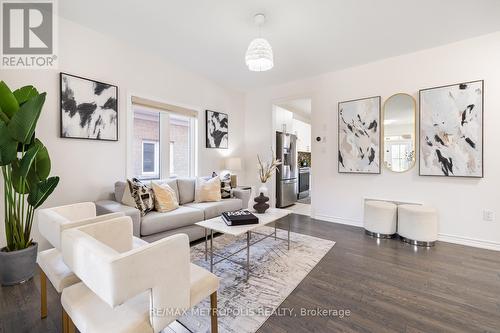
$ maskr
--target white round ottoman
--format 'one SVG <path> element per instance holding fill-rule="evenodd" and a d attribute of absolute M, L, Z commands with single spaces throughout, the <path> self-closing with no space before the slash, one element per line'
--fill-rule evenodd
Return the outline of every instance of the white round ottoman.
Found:
<path fill-rule="evenodd" d="M 436 209 L 425 205 L 400 205 L 398 208 L 398 233 L 400 236 L 402 241 L 415 245 L 422 246 L 434 246 L 438 236 L 438 214 Z"/>
<path fill-rule="evenodd" d="M 384 201 L 365 201 L 364 212 L 364 226 L 366 234 L 379 238 L 392 238 L 395 236 L 397 223 L 397 205 L 393 203 Z"/>

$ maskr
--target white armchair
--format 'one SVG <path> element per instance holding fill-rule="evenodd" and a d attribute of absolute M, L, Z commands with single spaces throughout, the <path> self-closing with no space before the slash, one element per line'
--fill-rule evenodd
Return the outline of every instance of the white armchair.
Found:
<path fill-rule="evenodd" d="M 38 253 L 37 261 L 40 268 L 41 302 L 41 318 L 47 317 L 47 295 L 46 282 L 47 277 L 59 294 L 65 288 L 80 281 L 76 276 L 63 262 L 61 252 L 61 235 L 64 230 L 75 227 L 103 221 L 121 216 L 123 216 L 123 213 L 115 213 L 96 216 L 96 208 L 94 202 L 84 202 L 80 203 L 38 210 L 38 227 L 41 234 L 54 248 L 49 249 Z M 143 240 L 137 240 L 137 243 L 141 242 L 146 243 Z"/>
<path fill-rule="evenodd" d="M 98 333 L 102 332 L 127 333 L 157 333 L 165 328 L 186 310 L 197 304 L 207 296 L 211 295 L 211 306 L 212 332 L 217 332 L 216 295 L 219 284 L 218 278 L 207 270 L 190 263 L 188 235 L 182 234 L 171 236 L 138 248 L 133 248 L 133 229 L 131 217 L 126 216 L 90 225 L 74 228 L 63 232 L 62 241 L 63 260 L 82 281 L 63 290 L 61 299 L 66 325 L 64 332 L 73 332 L 76 326 L 81 333 Z"/>

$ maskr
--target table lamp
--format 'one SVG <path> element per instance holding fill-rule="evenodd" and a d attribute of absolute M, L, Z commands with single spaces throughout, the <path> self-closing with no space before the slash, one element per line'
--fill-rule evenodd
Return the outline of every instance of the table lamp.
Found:
<path fill-rule="evenodd" d="M 242 169 L 242 163 L 241 158 L 237 157 L 231 157 L 226 159 L 225 164 L 225 168 L 229 171 L 231 175 L 231 179 L 230 184 L 231 182 L 231 188 L 236 188 L 237 186 L 237 177 L 235 173 L 234 172 L 243 170 Z"/>

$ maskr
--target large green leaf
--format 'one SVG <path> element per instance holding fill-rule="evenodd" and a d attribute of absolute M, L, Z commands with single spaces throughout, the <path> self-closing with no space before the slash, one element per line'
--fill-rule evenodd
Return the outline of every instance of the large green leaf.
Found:
<path fill-rule="evenodd" d="M 57 186 L 59 181 L 59 177 L 51 177 L 38 183 L 30 192 L 27 200 L 30 205 L 35 209 L 42 205 L 45 200 L 47 199 Z"/>
<path fill-rule="evenodd" d="M 18 111 L 19 107 L 17 100 L 12 92 L 9 88 L 5 83 L 4 81 L 0 81 L 0 107 L 2 110 L 2 112 L 10 118 L 12 118 L 14 114 Z"/>
<path fill-rule="evenodd" d="M 11 119 L 8 125 L 8 129 L 11 136 L 16 140 L 23 143 L 29 143 L 35 130 L 37 122 L 39 118 L 43 105 L 45 101 L 46 93 L 42 93 L 31 98 L 23 104 Z"/>
<path fill-rule="evenodd" d="M 35 168 L 35 164 L 36 157 L 41 147 L 39 144 L 33 144 L 24 155 L 21 160 L 20 163 L 20 168 L 19 172 L 21 177 L 26 178 L 28 174 L 28 173 L 32 167 Z"/>
<path fill-rule="evenodd" d="M 0 165 L 2 166 L 10 164 L 16 157 L 17 153 L 17 143 L 10 135 L 7 129 L 7 125 L 2 121 L 0 119 Z"/>
<path fill-rule="evenodd" d="M 51 167 L 51 162 L 50 158 L 49 153 L 46 147 L 37 139 L 37 140 L 41 146 L 41 147 L 36 157 L 35 165 L 35 169 L 37 177 L 41 180 L 43 180 L 47 179 L 50 173 Z"/>
<path fill-rule="evenodd" d="M 25 86 L 14 91 L 13 94 L 15 97 L 19 105 L 21 105 L 30 99 L 30 98 L 35 96 L 39 94 L 36 88 L 32 87 L 34 86 L 28 85 L 30 86 Z"/>
<path fill-rule="evenodd" d="M 1 120 L 7 124 L 8 124 L 9 120 L 10 121 L 9 117 L 7 117 L 7 116 L 2 110 L 0 106 L 0 120 Z"/>
<path fill-rule="evenodd" d="M 30 193 L 30 189 L 34 187 L 33 186 L 37 184 L 35 180 L 31 187 L 30 186 L 27 179 L 22 177 L 21 173 L 20 160 L 16 158 L 15 160 L 11 162 L 12 173 L 11 174 L 12 184 L 14 189 L 17 193 L 24 194 Z"/>

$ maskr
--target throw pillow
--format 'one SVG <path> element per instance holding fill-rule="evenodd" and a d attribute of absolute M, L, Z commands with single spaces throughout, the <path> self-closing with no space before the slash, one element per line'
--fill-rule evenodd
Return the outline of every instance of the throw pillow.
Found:
<path fill-rule="evenodd" d="M 175 191 L 167 184 L 158 184 L 154 182 L 151 182 L 151 187 L 153 191 L 154 195 L 154 206 L 156 211 L 161 212 L 168 212 L 177 209 L 179 206 L 178 200 L 177 200 Z"/>
<path fill-rule="evenodd" d="M 218 176 L 210 179 L 197 178 L 195 188 L 195 202 L 206 202 L 221 201 L 221 186 L 220 179 Z"/>
<path fill-rule="evenodd" d="M 124 189 L 123 196 L 121 200 L 121 203 L 127 206 L 133 207 L 135 208 L 137 207 L 135 199 L 133 198 L 131 194 L 130 187 L 128 184 L 128 180 L 127 183 L 125 183 Z"/>
<path fill-rule="evenodd" d="M 151 188 L 144 184 L 136 178 L 131 179 L 133 180 L 127 180 L 130 190 L 131 194 L 134 199 L 136 203 L 136 207 L 140 212 L 142 217 L 149 212 L 154 209 L 154 194 Z"/>
<path fill-rule="evenodd" d="M 228 173 L 227 173 L 223 176 L 221 176 L 221 197 L 222 199 L 226 199 L 231 198 L 231 193 L 232 195 L 231 188 L 231 175 Z M 213 171 L 212 177 L 216 177 L 218 175 L 214 172 Z"/>

